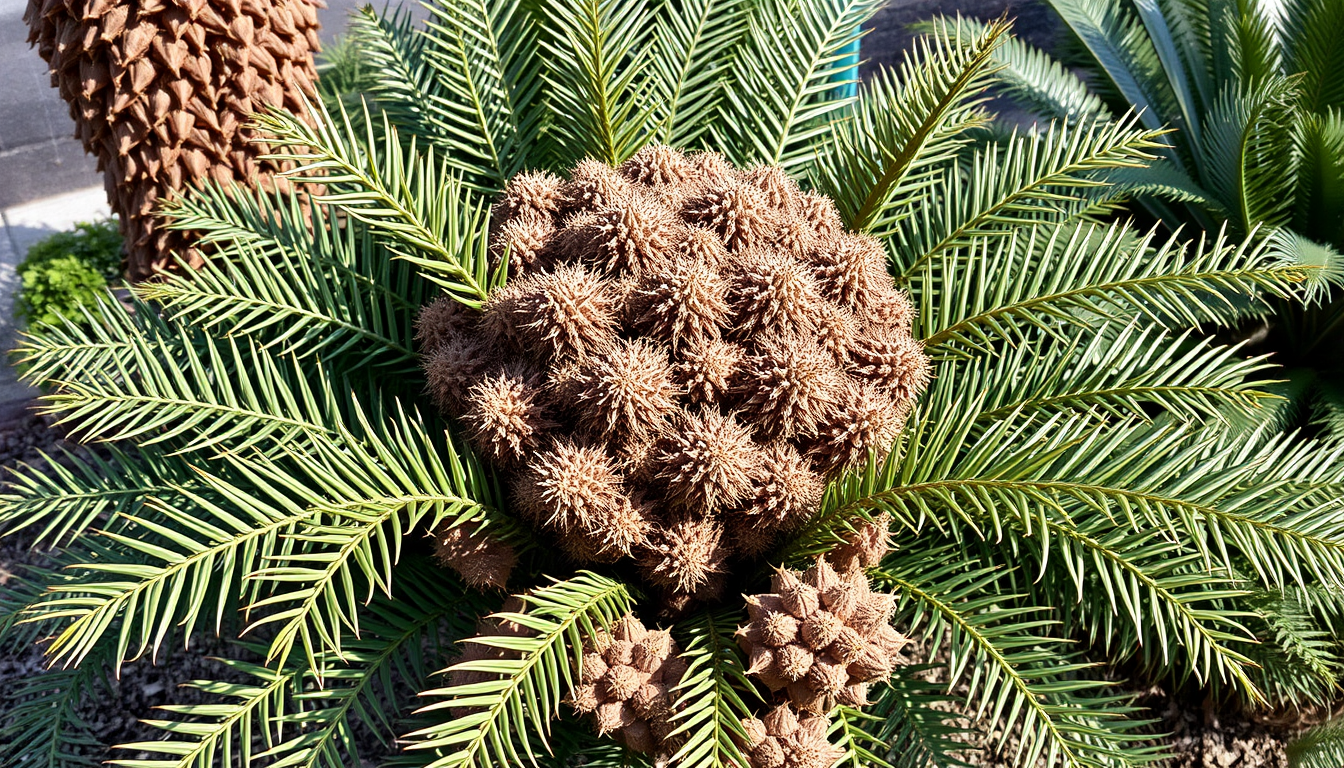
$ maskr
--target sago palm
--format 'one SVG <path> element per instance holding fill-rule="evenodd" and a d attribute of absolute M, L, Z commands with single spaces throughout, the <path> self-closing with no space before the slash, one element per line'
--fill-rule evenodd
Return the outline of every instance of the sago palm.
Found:
<path fill-rule="evenodd" d="M 1339 351 L 1344 348 L 1344 303 L 1339 300 L 1344 248 L 1344 91 L 1338 74 L 1344 49 L 1344 6 L 1332 0 L 1291 0 L 1281 3 L 1247 0 L 1049 0 L 1073 37 L 1066 60 L 1082 71 L 1082 79 L 1047 54 L 1016 41 L 1001 48 L 996 60 L 1001 88 L 1046 120 L 1091 120 L 1137 112 L 1145 127 L 1170 127 L 1162 163 L 1110 175 L 1111 179 L 1130 188 L 1153 213 L 1173 225 L 1184 223 L 1215 230 L 1225 224 L 1240 235 L 1259 227 L 1275 230 L 1301 258 L 1329 267 L 1335 288 L 1319 294 L 1310 309 L 1281 304 L 1269 324 L 1265 348 L 1277 352 L 1275 360 L 1289 369 L 1282 393 L 1289 396 L 1303 423 L 1314 422 L 1330 436 L 1344 433 L 1344 372 Z M 960 20 L 966 34 L 974 34 L 982 25 Z"/>
<path fill-rule="evenodd" d="M 18 472 L 0 513 L 8 530 L 61 548 L 58 565 L 10 591 L 10 640 L 44 639 L 53 670 L 20 686 L 4 739 L 23 764 L 72 765 L 98 757 L 74 706 L 102 674 L 207 633 L 245 637 L 215 681 L 194 682 L 213 702 L 176 706 L 149 724 L 163 735 L 114 753 L 126 766 L 354 765 L 370 731 L 398 750 L 390 765 L 471 766 L 668 763 L 681 766 L 949 765 L 966 745 L 952 720 L 958 703 L 1022 765 L 1144 764 L 1160 755 L 1128 699 L 1097 668 L 1107 662 L 1260 700 L 1321 694 L 1335 661 L 1310 638 L 1265 627 L 1250 598 L 1330 611 L 1344 571 L 1344 474 L 1333 448 L 1261 425 L 1275 397 L 1257 386 L 1267 366 L 1190 329 L 1227 324 L 1320 282 L 1264 239 L 1184 241 L 1097 220 L 1120 199 L 1098 173 L 1147 165 L 1162 148 L 1159 134 L 1130 120 L 1062 125 L 988 144 L 983 98 L 1006 27 L 925 39 L 899 71 L 882 73 L 853 97 L 837 86 L 843 51 L 878 7 L 876 0 L 477 3 L 439 0 L 423 30 L 365 10 L 356 36 L 377 79 L 369 111 L 260 116 L 259 125 L 311 198 L 211 189 L 178 202 L 168 213 L 214 250 L 207 268 L 136 287 L 132 312 L 111 301 L 81 323 L 35 329 L 20 348 L 29 375 L 77 438 L 106 445 L 83 462 Z"/>

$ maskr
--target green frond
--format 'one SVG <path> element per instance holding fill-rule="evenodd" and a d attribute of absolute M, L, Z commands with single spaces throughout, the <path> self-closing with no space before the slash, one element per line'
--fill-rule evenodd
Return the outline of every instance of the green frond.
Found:
<path fill-rule="evenodd" d="M 1293 136 L 1294 150 L 1298 158 L 1298 176 L 1293 223 L 1294 230 L 1321 243 L 1333 245 L 1337 250 L 1344 250 L 1344 106 L 1325 115 L 1304 114 L 1300 116 Z"/>
<path fill-rule="evenodd" d="M 496 618 L 517 623 L 530 633 L 520 637 L 482 636 L 469 641 L 511 653 L 506 659 L 459 662 L 448 669 L 489 674 L 498 679 L 426 691 L 423 696 L 442 699 L 423 708 L 421 713 L 438 715 L 440 722 L 412 733 L 411 750 L 432 750 L 436 758 L 430 765 L 436 768 L 466 767 L 491 768 L 522 764 L 537 764 L 539 752 L 549 751 L 550 721 L 558 714 L 563 697 L 568 694 L 582 662 L 583 639 L 599 626 L 608 626 L 631 610 L 632 598 L 622 583 L 582 570 L 572 579 L 554 582 L 520 596 L 525 602 L 524 612 L 495 614 Z M 465 716 L 450 714 L 459 709 L 470 710 Z"/>
<path fill-rule="evenodd" d="M 0 729 L 0 764 L 21 765 L 37 768 L 94 768 L 102 764 L 105 747 L 97 738 L 95 726 L 79 715 L 80 704 L 87 697 L 108 694 L 106 665 L 109 661 L 106 642 L 92 656 L 89 664 L 77 669 L 45 671 L 7 681 L 5 696 L 6 708 L 4 727 Z"/>
<path fill-rule="evenodd" d="M 73 379 L 89 370 L 111 370 L 133 361 L 136 345 L 142 341 L 173 345 L 178 333 L 151 307 L 137 300 L 128 312 L 112 293 L 100 296 L 96 305 L 82 305 L 80 323 L 65 318 L 58 324 L 37 325 L 20 333 L 18 342 L 12 353 L 22 381 L 38 387 L 49 388 L 59 381 Z"/>
<path fill-rule="evenodd" d="M 991 60 L 997 47 L 1007 36 L 1007 24 L 995 24 L 964 40 L 957 31 L 944 30 L 943 35 L 922 37 L 917 41 L 914 55 L 908 55 L 897 74 L 884 70 L 866 84 L 849 120 L 837 124 L 813 167 L 819 189 L 834 201 L 848 229 L 879 234 L 890 232 L 897 218 L 909 214 L 912 204 L 933 181 L 935 168 L 952 160 L 966 141 L 965 130 L 986 121 L 979 107 L 993 70 Z"/>
<path fill-rule="evenodd" d="M 1310 729 L 1287 746 L 1286 752 L 1290 768 L 1333 768 L 1344 763 L 1344 723 L 1336 719 Z"/>
<path fill-rule="evenodd" d="M 442 286 L 456 299 L 471 306 L 480 306 L 493 286 L 503 281 L 502 269 L 490 270 L 485 230 L 485 202 L 472 202 L 450 165 L 432 150 L 418 156 L 414 140 L 408 149 L 402 148 L 396 130 L 384 114 L 380 131 L 365 105 L 358 127 L 342 105 L 339 123 L 319 108 L 310 108 L 307 114 L 313 125 L 276 109 L 256 117 L 256 128 L 287 149 L 280 154 L 266 156 L 295 166 L 286 174 L 292 181 L 325 186 L 326 190 L 312 199 L 336 209 L 365 224 L 371 233 L 399 257 L 418 267 L 426 278 Z"/>
<path fill-rule="evenodd" d="M 475 531 L 524 546 L 528 543 L 517 523 L 497 510 L 499 492 L 471 452 L 431 432 L 417 414 L 400 410 L 383 425 L 361 425 L 368 438 L 360 444 L 349 434 L 342 440 L 316 442 L 308 452 L 291 452 L 288 463 L 259 458 L 238 460 L 239 470 L 247 473 L 262 497 L 255 504 L 307 510 L 299 529 L 287 537 L 300 551 L 266 558 L 261 568 L 248 573 L 248 580 L 271 592 L 247 608 L 258 615 L 250 629 L 270 626 L 274 633 L 268 653 L 269 659 L 284 658 L 297 642 L 311 659 L 326 649 L 341 657 L 344 634 L 360 637 L 359 608 L 377 593 L 394 594 L 394 571 L 409 533 L 431 531 L 442 525 L 470 525 Z"/>
<path fill-rule="evenodd" d="M 533 163 L 539 138 L 545 127 L 547 114 L 541 99 L 542 73 L 537 21 L 518 0 L 491 3 L 477 0 L 466 2 L 433 2 L 426 4 L 432 18 L 421 33 L 425 40 L 423 56 L 433 71 L 437 97 L 427 103 L 436 132 L 432 138 L 446 159 L 471 181 L 488 191 L 500 190 L 511 176 Z"/>
<path fill-rule="evenodd" d="M 1286 68 L 1288 72 L 1302 75 L 1299 92 L 1300 104 L 1305 111 L 1319 115 L 1329 110 L 1344 109 L 1344 85 L 1338 75 L 1344 68 L 1344 6 L 1330 0 L 1289 0 L 1283 12 L 1284 28 L 1282 38 L 1286 47 Z"/>
<path fill-rule="evenodd" d="M 410 265 L 390 257 L 360 224 L 342 225 L 325 215 L 320 205 L 304 212 L 296 195 L 277 201 L 236 189 L 213 187 L 178 198 L 172 214 L 178 227 L 201 233 L 204 246 L 216 248 L 206 264 L 189 275 L 171 273 L 162 279 L 137 285 L 134 290 L 143 300 L 159 304 L 167 320 L 208 330 L 212 336 L 250 336 L 284 354 L 304 358 L 317 354 L 347 370 L 372 367 L 415 370 L 414 314 L 432 298 L 431 285 L 419 277 Z"/>
<path fill-rule="evenodd" d="M 672 763 L 685 768 L 729 768 L 746 764 L 748 760 L 740 745 L 747 738 L 740 722 L 752 714 L 747 700 L 760 700 L 755 688 L 748 680 L 734 634 L 742 619 L 739 611 L 722 609 L 696 616 L 678 623 L 679 638 L 684 649 L 681 656 L 689 665 L 679 686 L 672 691 L 676 698 L 673 735 L 685 735 L 687 742 L 671 757 Z"/>
<path fill-rule="evenodd" d="M 1329 630 L 1321 625 L 1308 601 L 1302 598 L 1298 589 L 1260 591 L 1248 599 L 1260 619 L 1251 625 L 1260 642 L 1246 647 L 1246 654 L 1256 665 L 1251 675 L 1272 706 L 1299 709 L 1312 706 L 1326 706 L 1340 691 L 1339 681 L 1344 665 L 1339 656 L 1339 646 Z"/>
<path fill-rule="evenodd" d="M 1206 117 L 1204 139 L 1200 148 L 1204 167 L 1204 186 L 1217 195 L 1240 232 L 1248 233 L 1260 225 L 1279 227 L 1289 224 L 1294 202 L 1296 171 L 1292 163 L 1293 117 L 1291 103 L 1295 89 L 1294 81 L 1278 77 L 1253 82 L 1246 90 L 1230 87 L 1223 91 L 1211 107 Z"/>
<path fill-rule="evenodd" d="M 1004 35 L 991 57 L 995 68 L 993 76 L 997 90 L 1047 120 L 1067 120 L 1076 121 L 1110 117 L 1109 110 L 1081 79 L 1048 54 L 1010 35 Z M 920 33 L 975 38 L 984 34 L 990 25 L 971 18 L 938 16 L 915 27 Z"/>
<path fill-rule="evenodd" d="M 1301 303 L 1330 305 L 1332 293 L 1344 284 L 1344 254 L 1330 246 L 1315 242 L 1290 230 L 1284 229 L 1272 233 L 1271 242 L 1276 251 L 1288 262 L 1310 268 L 1310 277 L 1299 289 Z"/>
<path fill-rule="evenodd" d="M 553 120 L 551 127 L 558 162 L 565 165 L 589 156 L 611 165 L 619 165 L 655 136 L 659 90 L 649 65 L 655 49 L 654 34 L 657 28 L 650 9 L 643 0 L 545 0 L 539 5 L 544 34 L 540 41 L 549 63 L 546 73 Z"/>
<path fill-rule="evenodd" d="M 881 718 L 850 706 L 840 705 L 831 713 L 832 721 L 828 733 L 831 741 L 846 752 L 836 766 L 848 765 L 854 768 L 894 768 L 892 764 L 882 758 L 881 754 L 887 751 L 887 745 L 873 732 L 880 728 Z"/>
<path fill-rule="evenodd" d="M 118 654 L 122 660 L 156 652 L 173 633 L 186 637 L 202 622 L 212 622 L 216 633 L 226 610 L 237 607 L 254 614 L 253 627 L 274 626 L 269 658 L 285 659 L 296 642 L 302 645 L 312 667 L 324 651 L 341 656 L 345 632 L 359 636 L 359 609 L 378 593 L 393 593 L 392 565 L 399 559 L 405 536 L 414 530 L 427 530 L 445 520 L 478 526 L 507 538 L 510 522 L 486 506 L 497 493 L 471 454 L 460 454 L 444 440 L 432 437 L 412 416 L 400 411 L 386 425 L 363 423 L 360 435 L 344 430 L 334 439 L 317 439 L 303 451 L 295 448 L 277 456 L 227 454 L 218 460 L 228 474 L 197 471 L 209 494 L 173 486 L 181 505 L 156 496 L 141 513 L 102 535 L 127 553 L 91 558 L 72 567 L 84 577 L 55 585 L 29 610 L 25 622 L 59 623 L 59 632 L 47 650 L 53 664 L 76 664 L 119 617 Z"/>
<path fill-rule="evenodd" d="M 968 565 L 956 557 L 936 559 L 926 550 L 892 557 L 869 578 L 898 595 L 898 616 L 931 640 L 948 637 L 950 684 L 965 680 L 967 708 L 998 732 L 1001 745 L 1013 734 L 1017 741 L 1014 761 L 1020 765 L 1067 766 L 1104 766 L 1114 764 L 1143 764 L 1157 759 L 1160 752 L 1135 731 L 1144 723 L 1127 718 L 1134 711 L 1121 696 L 1104 694 L 1107 684 L 1087 677 L 1088 664 L 1075 659 L 1062 649 L 1066 642 L 1044 634 L 1054 623 L 1038 608 L 1024 605 L 996 588 L 1002 573 L 993 568 Z"/>
<path fill-rule="evenodd" d="M 189 720 L 149 720 L 144 723 L 150 727 L 187 738 L 116 745 L 115 749 L 134 750 L 164 757 L 152 758 L 117 759 L 108 762 L 121 768 L 209 768 L 213 766 L 250 765 L 278 738 L 269 725 L 272 721 L 284 718 L 294 705 L 293 701 L 302 689 L 304 669 L 301 665 L 291 664 L 278 669 L 233 659 L 216 660 L 249 682 L 196 680 L 186 684 L 212 697 L 232 701 L 199 705 L 167 705 L 161 708 L 165 713 L 198 718 Z M 262 735 L 262 745 L 254 742 L 255 735 Z"/>
<path fill-rule="evenodd" d="M 40 465 L 19 464 L 6 479 L 4 493 L 0 495 L 0 528 L 6 536 L 26 530 L 33 548 L 46 544 L 57 546 L 68 544 L 96 524 L 108 525 L 114 517 L 138 515 L 149 500 L 156 497 L 174 498 L 179 487 L 199 492 L 203 485 L 197 478 L 198 463 L 193 457 L 166 455 L 147 446 L 139 448 L 134 456 L 110 445 L 106 459 L 94 452 L 83 456 L 63 450 L 59 459 L 42 453 Z"/>
<path fill-rule="evenodd" d="M 912 276 L 911 291 L 920 310 L 913 331 L 934 358 L 991 353 L 999 346 L 1022 343 L 1028 330 L 1048 334 L 1066 326 L 1093 326 L 1116 319 L 1139 317 L 1165 327 L 1188 327 L 1206 323 L 1224 324 L 1267 307 L 1257 296 L 1287 297 L 1320 270 L 1289 262 L 1264 238 L 1231 243 L 1223 234 L 1188 245 L 1174 236 L 1158 243 L 1156 228 L 1140 235 L 1121 223 L 1105 228 L 1082 224 L 1016 230 L 1008 236 L 977 241 L 969 256 L 947 253 L 927 264 L 922 274 Z"/>
<path fill-rule="evenodd" d="M 400 571 L 397 600 L 379 597 L 363 609 L 364 636 L 348 644 L 341 659 L 324 655 L 317 659 L 319 667 L 285 666 L 280 674 L 250 664 L 234 668 L 256 679 L 261 685 L 238 685 L 209 681 L 193 681 L 189 686 L 237 702 L 232 704 L 168 705 L 160 710 L 177 717 L 170 720 L 152 720 L 145 723 L 173 738 L 121 745 L 117 748 L 149 755 L 111 762 L 129 768 L 207 768 L 232 765 L 230 751 L 248 765 L 250 759 L 285 768 L 341 768 L 362 763 L 355 729 L 357 722 L 388 744 L 397 736 L 400 717 L 411 695 L 420 689 L 449 649 L 450 641 L 472 631 L 472 610 L 480 610 L 482 599 L 418 559 Z"/>
<path fill-rule="evenodd" d="M 1134 116 L 1112 122 L 1100 120 L 1076 123 L 1055 123 L 1039 136 L 1014 136 L 1005 144 L 991 144 L 976 150 L 967 167 L 946 169 L 932 191 L 930 201 L 899 221 L 890 236 L 898 275 L 908 280 L 931 261 L 981 240 L 1007 236 L 1016 228 L 1037 223 L 1067 221 L 1092 204 L 1090 192 L 1105 183 L 1096 176 L 1102 170 L 1146 165 L 1163 145 L 1158 142 L 1162 132 L 1136 128 Z"/>
<path fill-rule="evenodd" d="M 972 749 L 964 740 L 970 729 L 953 724 L 960 714 L 955 706 L 960 700 L 946 692 L 946 685 L 932 681 L 927 677 L 937 668 L 932 665 L 911 665 L 898 667 L 886 684 L 877 689 L 868 713 L 882 723 L 874 731 L 885 747 L 885 753 L 893 768 L 966 768 L 969 764 L 964 757 Z"/>
<path fill-rule="evenodd" d="M 1130 6 L 1117 0 L 1049 0 L 1050 5 L 1059 15 L 1096 64 L 1100 82 L 1096 83 L 1106 95 L 1117 96 L 1130 106 L 1148 128 L 1154 130 L 1179 123 L 1180 116 L 1175 97 L 1161 69 L 1162 60 L 1141 19 L 1132 11 Z"/>
<path fill-rule="evenodd" d="M 729 77 L 734 87 L 725 89 L 720 126 L 715 126 L 715 144 L 739 167 L 763 162 L 794 169 L 812 162 L 816 151 L 813 142 L 830 131 L 829 123 L 854 100 L 840 93 L 841 81 L 849 66 L 840 52 L 862 36 L 861 27 L 882 5 L 881 0 L 761 0 L 752 11 L 746 36 Z"/>
<path fill-rule="evenodd" d="M 690 0 L 677 4 L 663 4 L 657 17 L 651 66 L 660 90 L 656 111 L 659 140 L 672 146 L 685 147 L 694 146 L 715 118 L 726 88 L 730 87 L 725 80 L 747 26 L 747 20 L 752 4 L 746 0 Z"/>
<path fill-rule="evenodd" d="M 83 330 L 85 344 L 92 346 L 107 338 L 122 346 L 118 354 L 99 361 L 103 365 L 68 371 L 69 379 L 48 380 L 51 392 L 43 397 L 42 411 L 59 415 L 59 423 L 66 424 L 77 439 L 104 441 L 135 441 L 142 445 L 165 445 L 180 453 L 277 445 L 335 433 L 341 412 L 338 393 L 321 375 L 244 339 L 217 341 L 191 329 L 181 328 L 154 335 L 142 335 L 128 322 L 118 326 Z"/>
<path fill-rule="evenodd" d="M 416 27 L 414 15 L 401 7 L 391 8 L 389 14 L 380 14 L 369 4 L 352 13 L 349 20 L 349 37 L 369 73 L 369 94 L 402 133 L 432 144 L 444 131 L 435 118 L 435 106 L 445 101 L 444 87 L 426 58 L 427 37 Z"/>
<path fill-rule="evenodd" d="M 964 391 L 984 393 L 977 419 L 986 425 L 1008 417 L 1096 411 L 1118 419 L 1134 418 L 1147 419 L 1158 413 L 1188 422 L 1228 422 L 1236 418 L 1252 419 L 1275 396 L 1263 389 L 1265 382 L 1256 378 L 1272 368 L 1266 357 L 1245 357 L 1240 347 L 1220 347 L 1198 340 L 1193 331 L 1177 334 L 1135 321 L 1126 324 L 1108 323 L 1095 329 L 1075 328 L 1052 334 L 1032 334 L 1027 341 L 993 355 L 976 357 L 964 362 L 950 362 L 941 375 L 955 378 Z"/>

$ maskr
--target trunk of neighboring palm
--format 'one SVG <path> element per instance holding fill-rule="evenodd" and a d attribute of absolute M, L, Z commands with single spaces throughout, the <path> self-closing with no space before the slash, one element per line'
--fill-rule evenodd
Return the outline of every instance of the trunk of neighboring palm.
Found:
<path fill-rule="evenodd" d="M 198 0 L 30 0 L 25 16 L 32 42 L 51 67 L 53 84 L 69 104 L 84 148 L 97 157 L 112 208 L 120 217 L 131 279 L 142 280 L 172 265 L 178 255 L 197 265 L 201 257 L 191 246 L 189 235 L 163 229 L 154 215 L 158 202 L 191 185 L 210 179 L 218 182 L 271 183 L 276 167 L 258 160 L 265 147 L 248 143 L 252 133 L 244 128 L 250 114 L 272 104 L 302 114 L 302 97 L 311 96 L 316 77 L 313 54 L 318 48 L 316 8 L 321 0 L 230 0 L 214 3 Z"/>

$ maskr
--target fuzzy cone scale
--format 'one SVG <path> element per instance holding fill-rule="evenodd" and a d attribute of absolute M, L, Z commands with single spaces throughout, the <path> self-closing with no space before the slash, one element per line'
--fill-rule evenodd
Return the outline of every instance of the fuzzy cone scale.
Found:
<path fill-rule="evenodd" d="M 131 279 L 141 280 L 170 265 L 175 253 L 198 265 L 200 257 L 184 233 L 165 230 L 153 215 L 159 201 L 201 181 L 285 186 L 273 168 L 257 160 L 265 151 L 243 127 L 251 114 L 270 104 L 303 115 L 303 97 L 313 97 L 316 73 L 312 54 L 319 48 L 317 12 L 321 0 L 128 0 L 30 0 L 24 18 L 30 28 L 29 40 L 51 68 L 53 84 L 68 103 L 84 148 L 98 159 L 112 209 L 119 215 Z"/>
<path fill-rule="evenodd" d="M 493 211 L 491 241 L 496 259 L 509 258 L 510 281 L 477 312 L 446 298 L 422 311 L 418 329 L 430 391 L 440 406 L 462 424 L 472 443 L 510 481 L 514 507 L 579 563 L 633 561 L 674 613 L 693 600 L 718 598 L 734 561 L 761 556 L 817 509 L 827 478 L 888 450 L 929 378 L 928 359 L 910 334 L 911 304 L 890 278 L 880 242 L 845 231 L 830 199 L 800 189 L 779 167 L 734 168 L 715 152 L 686 155 L 664 146 L 648 146 L 617 169 L 589 159 L 576 165 L 567 180 L 545 172 L 525 172 L 512 179 Z"/>
<path fill-rule="evenodd" d="M 577 683 L 568 700 L 578 713 L 591 716 L 599 733 L 611 735 L 630 750 L 646 754 L 670 754 L 676 747 L 677 738 L 669 738 L 675 727 L 672 720 L 675 690 L 687 668 L 669 631 L 647 630 L 633 615 L 626 615 L 609 631 L 599 630 L 585 639 L 585 651 Z"/>
<path fill-rule="evenodd" d="M 825 715 L 837 704 L 859 707 L 866 705 L 868 684 L 887 679 L 898 662 L 899 651 L 909 640 L 890 625 L 896 602 L 892 595 L 872 591 L 861 566 L 874 565 L 885 547 L 869 550 L 844 573 L 837 572 L 828 559 L 820 559 L 805 574 L 779 569 L 772 580 L 772 592 L 745 597 L 750 623 L 738 629 L 738 643 L 748 658 L 747 673 L 772 691 L 785 695 L 798 712 Z M 856 537 L 862 547 L 864 531 Z"/>

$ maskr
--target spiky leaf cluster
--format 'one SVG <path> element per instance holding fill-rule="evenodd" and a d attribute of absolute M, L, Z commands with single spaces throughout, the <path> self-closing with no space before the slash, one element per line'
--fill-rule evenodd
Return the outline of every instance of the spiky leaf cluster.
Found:
<path fill-rule="evenodd" d="M 818 504 L 825 479 L 887 450 L 930 374 L 927 359 L 909 331 L 914 309 L 888 276 L 884 247 L 876 239 L 847 232 L 828 198 L 804 191 L 779 167 L 734 168 L 716 153 L 687 154 L 650 144 L 617 168 L 586 159 L 565 178 L 531 171 L 512 178 L 493 210 L 491 246 L 499 259 L 508 259 L 509 282 L 476 313 L 446 301 L 429 307 L 418 322 L 432 395 L 464 425 L 474 447 L 509 475 L 517 508 L 580 563 L 636 559 L 645 578 L 672 594 L 680 606 L 688 595 L 718 598 L 732 559 L 767 552 L 780 533 L 797 527 Z"/>

